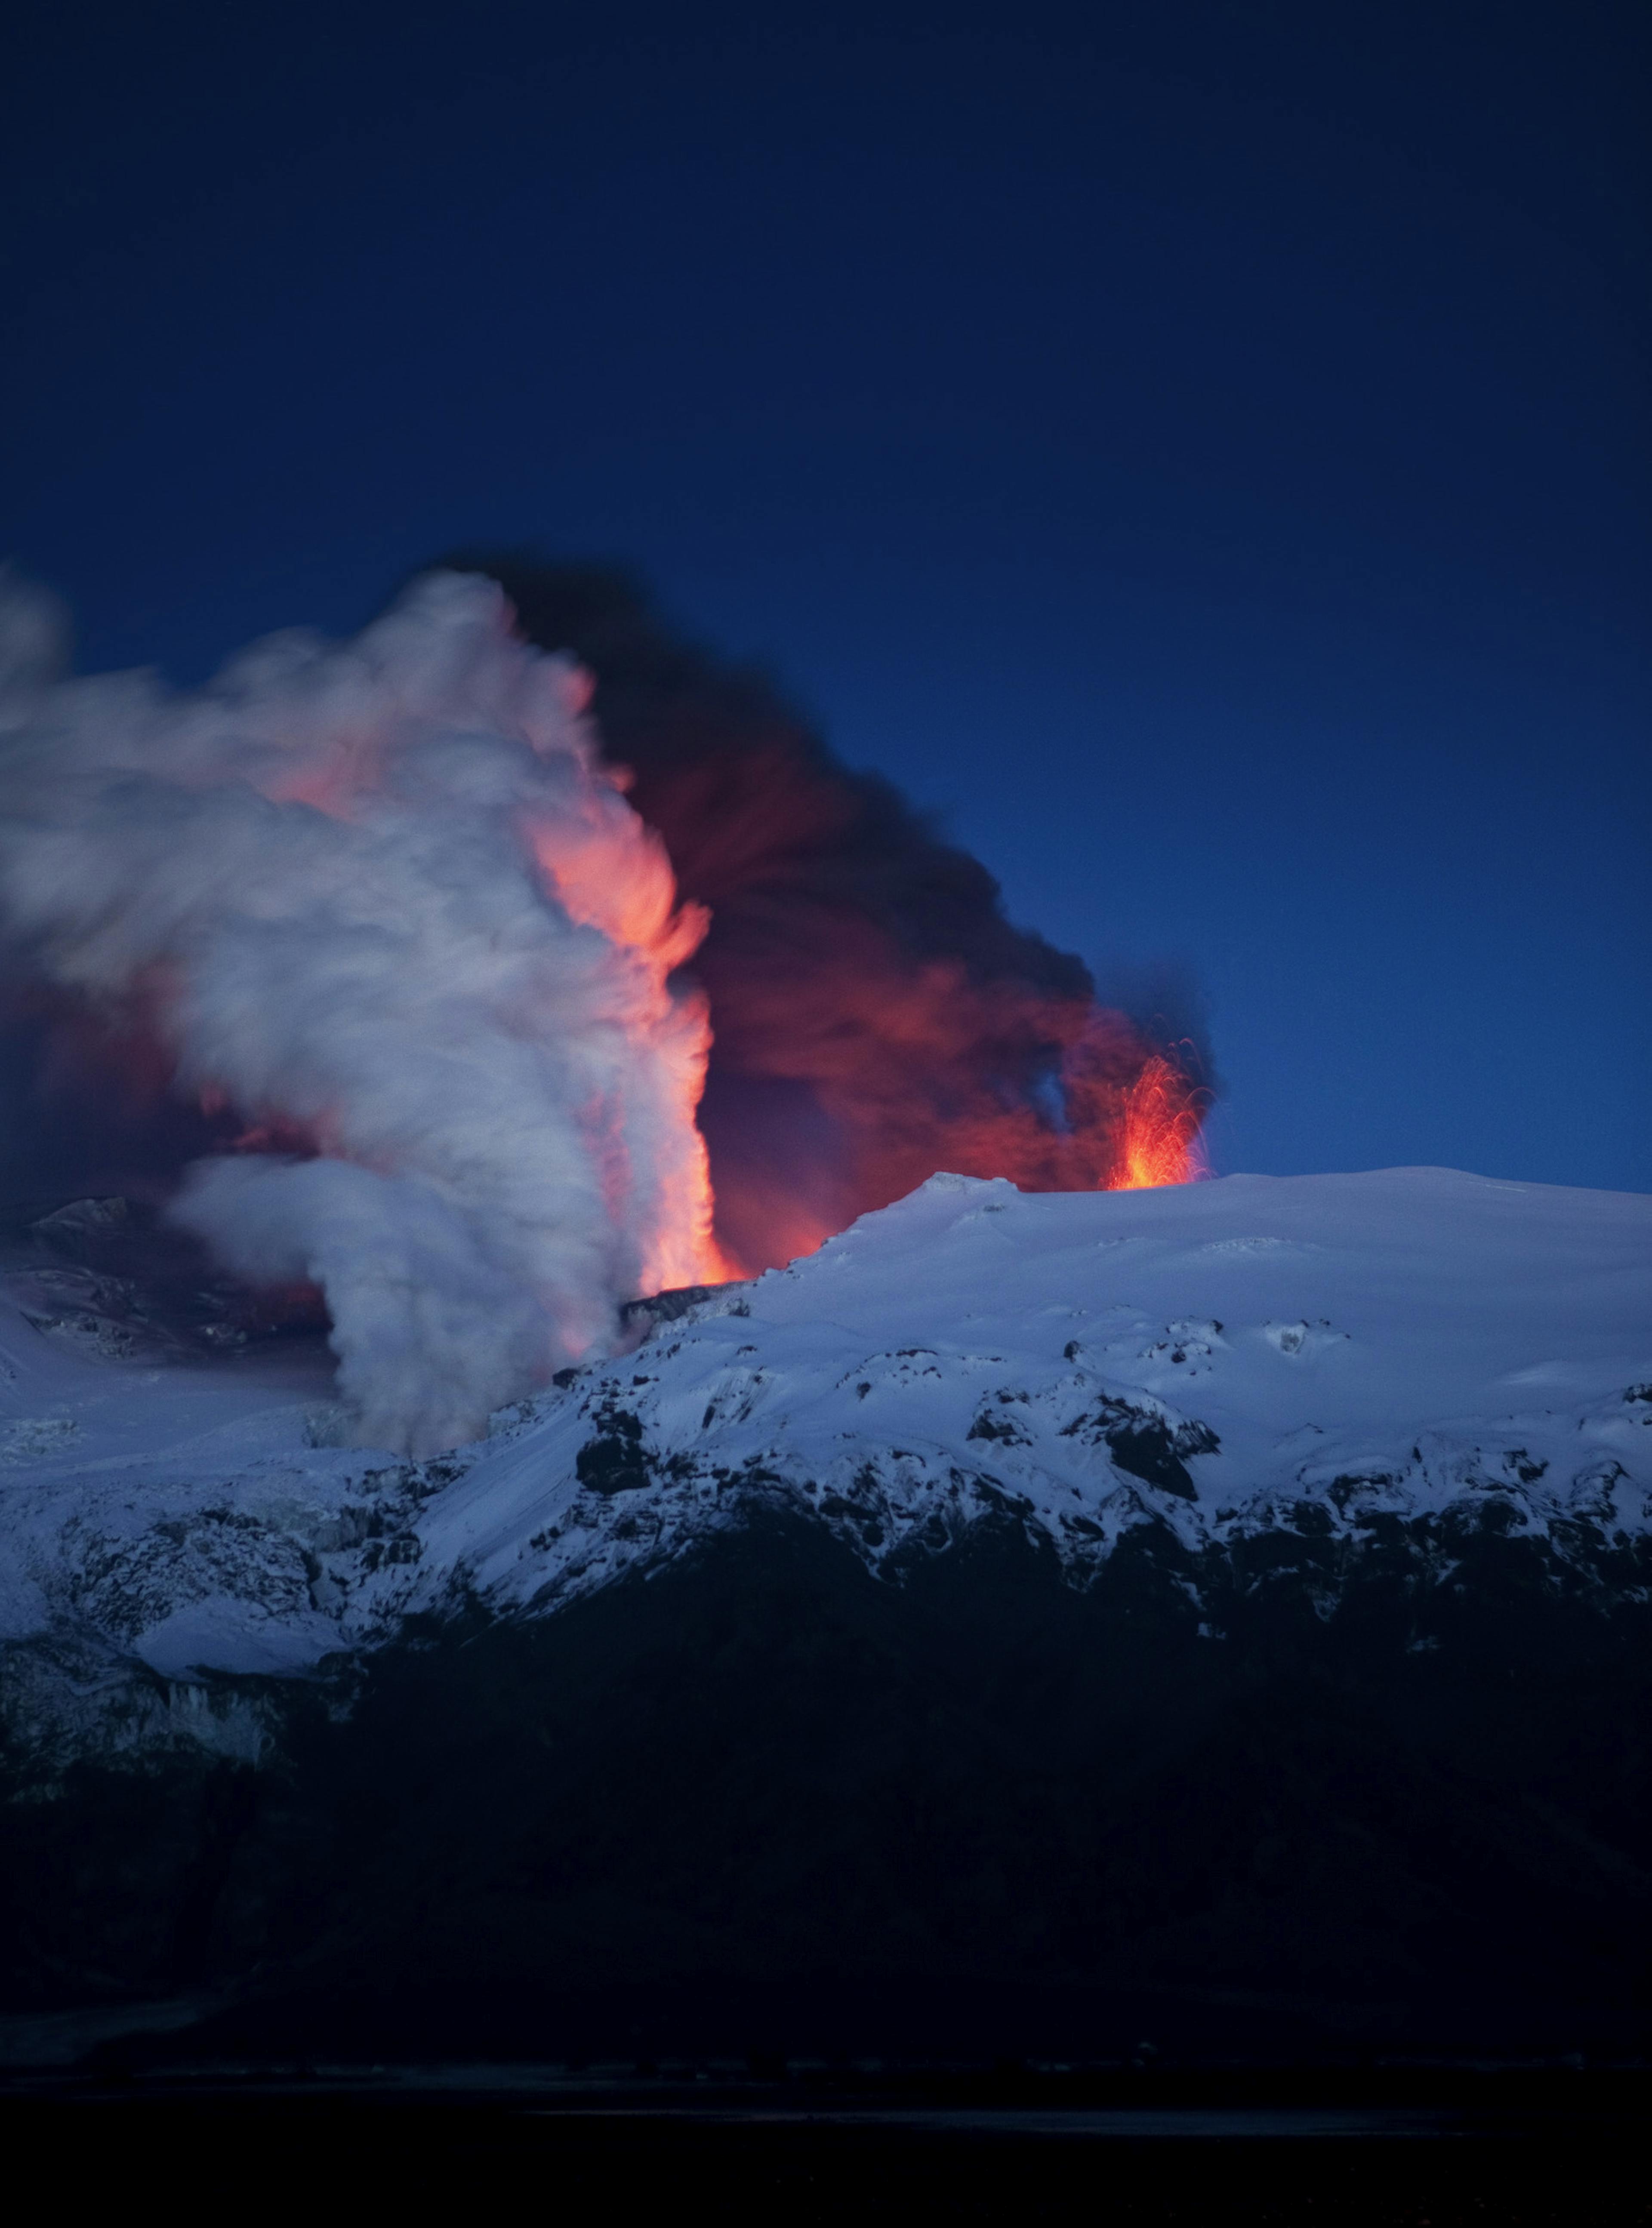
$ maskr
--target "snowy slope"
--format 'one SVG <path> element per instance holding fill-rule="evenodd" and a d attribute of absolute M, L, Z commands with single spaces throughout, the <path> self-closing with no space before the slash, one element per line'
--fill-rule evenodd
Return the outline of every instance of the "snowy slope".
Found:
<path fill-rule="evenodd" d="M 1198 1554 L 1273 1528 L 1361 1546 L 1384 1524 L 1486 1512 L 1580 1567 L 1646 1536 L 1652 1521 L 1652 1199 L 1497 1182 L 1431 1169 L 1280 1180 L 1239 1176 L 1157 1192 L 1023 1196 L 1008 1183 L 941 1175 L 791 1268 L 720 1291 L 656 1328 L 638 1349 L 495 1418 L 490 1438 L 424 1465 L 324 1444 L 337 1426 L 321 1368 L 252 1359 L 195 1367 L 99 1350 L 96 1334 L 47 1322 L 14 1280 L 0 1320 L 0 1639 L 110 1650 L 176 1680 L 205 1668 L 291 1674 L 392 1632 L 403 1612 L 474 1590 L 501 1609 L 547 1610 L 633 1568 L 662 1563 L 765 1501 L 812 1514 L 873 1565 L 939 1550 L 983 1517 L 1021 1522 L 1083 1579 L 1132 1528 L 1151 1525 Z"/>

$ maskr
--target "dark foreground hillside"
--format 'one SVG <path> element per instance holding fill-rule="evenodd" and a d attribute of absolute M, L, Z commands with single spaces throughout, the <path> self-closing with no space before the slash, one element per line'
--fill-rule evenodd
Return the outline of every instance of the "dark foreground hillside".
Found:
<path fill-rule="evenodd" d="M 138 2052 L 288 2057 L 788 2059 L 1362 2059 L 1386 2053 L 1624 2056 L 1645 2050 L 1652 2021 L 1652 1657 L 1646 1604 L 1569 1600 L 1549 1582 L 1538 1548 L 1489 1540 L 1438 1595 L 1420 1641 L 1412 1575 L 1376 1573 L 1326 1619 L 1287 1581 L 1217 1640 L 1149 1545 L 1117 1555 L 1086 1594 L 1007 1527 L 884 1583 L 817 1527 L 775 1520 L 722 1538 L 651 1580 L 620 1584 L 538 1623 L 430 1625 L 335 1681 L 286 1688 L 279 1751 L 259 1769 L 200 1760 L 138 1770 L 79 1767 L 50 1785 L 14 1756 L 4 1839 L 6 1996 L 12 2012 L 198 1995 L 200 2020 Z"/>

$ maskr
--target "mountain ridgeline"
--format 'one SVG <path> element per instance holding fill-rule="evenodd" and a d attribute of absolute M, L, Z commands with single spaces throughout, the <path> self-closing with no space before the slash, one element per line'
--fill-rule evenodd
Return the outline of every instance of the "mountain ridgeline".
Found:
<path fill-rule="evenodd" d="M 122 2020 L 122 2005 L 170 2004 L 173 2031 L 105 2043 L 106 2056 L 509 2057 L 588 2062 L 1051 2059 L 1077 2063 L 1635 2054 L 1647 2044 L 1652 1866 L 1648 1201 L 1406 1170 L 1358 1179 L 1237 1180 L 1155 1194 L 1028 1197 L 1003 1184 L 940 1178 L 791 1270 L 652 1309 L 644 1343 L 496 1418 L 490 1438 L 423 1465 L 329 1443 L 329 1410 L 296 1355 L 92 1356 L 73 1320 L 31 1309 L 7 1348 L 27 1413 L 8 1425 L 6 1982 L 10 2011 Z"/>

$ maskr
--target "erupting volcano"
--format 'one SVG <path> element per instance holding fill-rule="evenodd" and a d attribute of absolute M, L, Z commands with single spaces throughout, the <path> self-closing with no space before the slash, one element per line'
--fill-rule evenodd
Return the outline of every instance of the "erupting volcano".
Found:
<path fill-rule="evenodd" d="M 450 560 L 502 583 L 522 635 L 546 650 L 571 652 L 594 680 L 592 708 L 608 759 L 629 770 L 631 803 L 663 839 L 684 900 L 710 915 L 692 967 L 709 996 L 713 1039 L 700 1122 L 709 1148 L 719 1239 L 727 1257 L 752 1273 L 812 1251 L 825 1237 L 912 1190 L 938 1169 L 1010 1179 L 1025 1190 L 1124 1188 L 1185 1181 L 1202 1172 L 1198 1136 L 1211 1092 L 1195 997 L 1169 973 L 1105 999 L 1082 963 L 1005 919 L 996 884 L 978 860 L 942 842 L 888 782 L 844 767 L 761 673 L 729 665 L 670 635 L 635 584 L 621 574 L 511 556 L 459 554 Z"/>
<path fill-rule="evenodd" d="M 842 768 L 763 679 L 673 640 L 624 579 L 586 570 L 464 560 L 417 580 L 389 613 L 340 649 L 294 635 L 258 644 L 197 695 L 175 697 L 142 675 L 65 681 L 54 614 L 19 591 L 0 613 L 0 911 L 6 935 L 14 1197 L 147 1186 L 240 1277 L 323 1292 L 344 1394 L 362 1443 L 430 1451 L 478 1433 L 490 1412 L 574 1362 L 614 1350 L 620 1303 L 637 1292 L 760 1272 L 949 1169 L 1040 1191 L 1173 1184 L 1197 1175 L 1206 1066 L 1162 984 L 1136 1010 L 1103 1001 L 1082 964 L 1008 922 L 986 870 L 938 839 L 887 783 Z"/>

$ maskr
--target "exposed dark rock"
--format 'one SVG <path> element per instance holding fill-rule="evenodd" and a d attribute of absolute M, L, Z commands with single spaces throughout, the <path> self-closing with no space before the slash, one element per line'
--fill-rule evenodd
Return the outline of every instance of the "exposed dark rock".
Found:
<path fill-rule="evenodd" d="M 682 1562 L 523 1622 L 462 1611 L 323 1681 L 276 1689 L 279 1735 L 260 1769 L 173 1754 L 142 1770 L 78 1768 L 50 1784 L 14 1755 L 3 1856 L 9 2000 L 35 2007 L 195 1987 L 240 1989 L 240 2008 L 164 2047 L 387 2054 L 746 2049 L 754 2020 L 774 2050 L 1124 2055 L 1145 2032 L 1169 2054 L 1586 2050 L 1644 2046 L 1652 1935 L 1652 1632 L 1644 1597 L 1559 1582 L 1553 1553 L 1482 1515 L 1425 1540 L 1402 1526 L 1354 1552 L 1305 1521 L 1202 1561 L 1156 1521 L 1130 1528 L 1089 1589 L 1075 1588 L 1006 1497 L 1003 1508 L 881 1581 L 819 1525 L 757 1512 Z M 617 1475 L 644 1457 L 615 1415 L 605 1437 Z"/>
<path fill-rule="evenodd" d="M 623 1323 L 631 1324 L 641 1322 L 656 1324 L 677 1319 L 714 1296 L 738 1289 L 731 1284 L 676 1288 L 622 1303 L 619 1313 Z"/>
<path fill-rule="evenodd" d="M 599 1432 L 579 1449 L 576 1457 L 576 1470 L 581 1484 L 590 1490 L 606 1495 L 644 1489 L 653 1482 L 654 1468 L 644 1447 L 640 1419 L 631 1412 L 607 1404 L 599 1413 Z"/>

